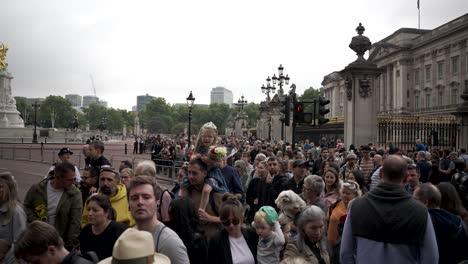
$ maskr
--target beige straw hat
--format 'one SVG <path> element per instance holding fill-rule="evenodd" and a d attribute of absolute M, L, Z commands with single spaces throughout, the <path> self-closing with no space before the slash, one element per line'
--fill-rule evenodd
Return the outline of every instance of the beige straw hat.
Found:
<path fill-rule="evenodd" d="M 123 232 L 115 243 L 113 249 L 112 257 L 109 257 L 99 262 L 105 264 L 118 264 L 123 263 L 130 264 L 148 264 L 152 263 L 157 264 L 171 264 L 170 259 L 166 256 L 159 253 L 155 253 L 155 248 L 152 234 L 146 231 L 140 231 L 133 228 L 129 228 L 124 232 Z"/>

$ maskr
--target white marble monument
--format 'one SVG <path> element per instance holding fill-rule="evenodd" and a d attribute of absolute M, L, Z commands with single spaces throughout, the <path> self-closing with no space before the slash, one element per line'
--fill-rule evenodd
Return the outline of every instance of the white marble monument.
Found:
<path fill-rule="evenodd" d="M 0 128 L 24 128 L 24 122 L 19 113 L 16 107 L 16 100 L 13 98 L 11 88 L 11 81 L 14 77 L 7 71 L 6 54 L 8 47 L 0 42 Z"/>

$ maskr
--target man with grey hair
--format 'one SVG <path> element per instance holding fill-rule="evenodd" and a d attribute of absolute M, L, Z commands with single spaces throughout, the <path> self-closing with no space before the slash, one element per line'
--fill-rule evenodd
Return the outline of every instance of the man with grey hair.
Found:
<path fill-rule="evenodd" d="M 372 172 L 371 173 L 371 182 L 369 188 L 371 190 L 374 188 L 379 184 L 381 179 L 380 174 L 381 167 L 383 162 L 383 157 L 379 154 L 375 154 L 373 158 L 374 168 Z"/>
<path fill-rule="evenodd" d="M 125 224 L 130 227 L 134 226 L 135 222 L 130 212 L 127 197 L 127 191 L 125 185 L 120 183 L 120 174 L 112 168 L 108 167 L 102 167 L 99 176 L 99 194 L 102 194 L 108 196 L 112 206 L 116 213 L 116 221 L 121 222 Z M 81 223 L 82 227 L 88 223 L 88 210 L 87 206 L 84 206 Z"/>
<path fill-rule="evenodd" d="M 382 182 L 362 197 L 356 198 L 349 208 L 341 240 L 340 260 L 342 264 L 353 263 L 438 263 L 439 256 L 431 219 L 425 207 L 414 200 L 403 188 L 403 182 L 406 176 L 407 162 L 401 157 L 397 155 L 390 155 L 383 163 L 382 169 L 383 175 Z"/>
<path fill-rule="evenodd" d="M 465 226 L 461 218 L 445 210 L 440 209 L 441 199 L 441 194 L 437 187 L 430 183 L 424 183 L 417 187 L 413 194 L 413 198 L 423 204 L 427 207 L 432 220 L 437 240 L 440 257 L 439 263 L 459 263 L 460 261 L 468 259 L 468 254 L 466 247 L 468 244 L 468 239 Z"/>
<path fill-rule="evenodd" d="M 321 176 L 315 175 L 308 175 L 304 180 L 303 190 L 303 194 L 302 195 L 308 206 L 313 205 L 317 206 L 322 209 L 325 213 L 327 213 L 327 209 L 324 202 L 320 196 L 320 195 L 324 190 L 325 184 Z"/>

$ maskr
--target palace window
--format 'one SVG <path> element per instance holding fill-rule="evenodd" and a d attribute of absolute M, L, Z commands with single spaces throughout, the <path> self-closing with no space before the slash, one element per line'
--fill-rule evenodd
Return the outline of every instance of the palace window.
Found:
<path fill-rule="evenodd" d="M 440 62 L 438 62 L 438 78 L 439 80 L 443 79 L 444 67 L 444 62 L 442 61 Z"/>
<path fill-rule="evenodd" d="M 438 106 L 442 106 L 443 104 L 443 91 L 439 91 L 438 98 Z"/>
<path fill-rule="evenodd" d="M 458 89 L 452 89 L 451 104 L 457 104 L 458 100 Z"/>
<path fill-rule="evenodd" d="M 419 95 L 415 95 L 415 109 L 418 110 L 419 108 L 419 102 L 420 100 Z"/>
<path fill-rule="evenodd" d="M 426 98 L 425 107 L 428 108 L 429 108 L 431 104 L 430 100 L 431 100 L 430 94 L 428 94 L 430 93 L 426 94 Z"/>
<path fill-rule="evenodd" d="M 425 79 L 428 83 L 431 79 L 431 65 L 426 65 L 425 70 Z"/>
<path fill-rule="evenodd" d="M 419 84 L 420 80 L 420 72 L 419 68 L 417 69 L 415 69 L 414 74 L 414 80 L 415 84 Z"/>
<path fill-rule="evenodd" d="M 456 57 L 452 57 L 451 60 L 452 73 L 453 75 L 457 75 L 459 72 L 459 56 L 454 56 Z"/>

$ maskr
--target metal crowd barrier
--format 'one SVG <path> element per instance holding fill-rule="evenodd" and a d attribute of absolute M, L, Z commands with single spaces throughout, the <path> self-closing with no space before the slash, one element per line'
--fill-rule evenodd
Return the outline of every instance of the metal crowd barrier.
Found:
<path fill-rule="evenodd" d="M 0 159 L 38 162 L 52 165 L 58 161 L 58 152 L 60 148 L 55 148 L 45 147 L 42 145 L 0 145 Z M 181 165 L 182 167 L 183 161 L 178 161 L 159 159 L 153 159 L 157 172 L 157 179 L 172 184 L 172 185 L 176 183 L 176 176 Z M 128 156 L 129 155 L 111 155 L 107 157 L 115 169 L 118 169 L 120 162 L 127 160 L 131 162 L 134 168 L 140 161 L 147 160 L 152 160 L 148 158 Z M 74 154 L 70 156 L 70 161 L 79 168 L 83 169 L 85 165 L 83 155 L 80 150 L 73 149 Z"/>

